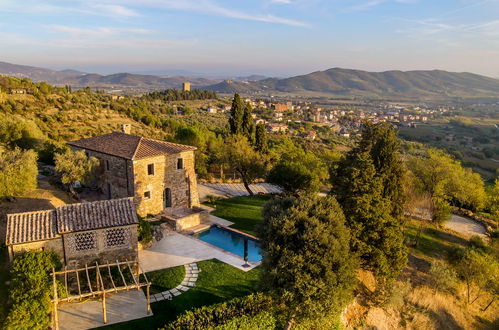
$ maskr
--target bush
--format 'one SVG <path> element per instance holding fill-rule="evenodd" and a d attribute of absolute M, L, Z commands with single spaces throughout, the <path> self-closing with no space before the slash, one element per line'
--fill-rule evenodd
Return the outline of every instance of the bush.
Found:
<path fill-rule="evenodd" d="M 238 330 L 242 329 L 263 330 L 272 330 L 277 328 L 276 323 L 277 323 L 276 319 L 273 314 L 267 312 L 263 312 L 254 316 L 249 316 L 247 315 L 235 318 L 231 320 L 225 324 L 211 328 L 214 330 Z"/>
<path fill-rule="evenodd" d="M 167 325 L 164 329 L 207 329 L 225 324 L 232 319 L 244 316 L 253 316 L 265 311 L 269 311 L 272 306 L 272 302 L 271 298 L 260 293 L 240 298 L 236 298 L 224 303 L 206 306 L 187 312 L 181 315 L 174 321 Z"/>
<path fill-rule="evenodd" d="M 206 198 L 208 203 L 213 204 L 214 204 L 219 200 L 222 198 L 220 196 L 212 195 L 207 195 Z"/>
<path fill-rule="evenodd" d="M 436 202 L 435 209 L 432 219 L 437 225 L 442 226 L 450 219 L 452 208 L 448 203 L 444 201 Z"/>
<path fill-rule="evenodd" d="M 13 262 L 11 270 L 12 277 L 10 297 L 13 302 L 13 305 L 7 317 L 5 324 L 5 329 L 48 329 L 50 320 L 49 314 L 51 310 L 51 302 L 50 295 L 52 291 L 52 282 L 49 274 L 53 268 L 59 268 L 60 266 L 57 255 L 51 251 L 30 251 L 16 257 Z"/>
<path fill-rule="evenodd" d="M 456 287 L 457 283 L 457 275 L 455 271 L 449 267 L 446 263 L 439 261 L 432 263 L 429 274 L 431 275 L 431 283 L 432 287 L 436 290 L 447 291 L 452 291 Z"/>
<path fill-rule="evenodd" d="M 487 247 L 485 243 L 480 236 L 474 235 L 476 236 L 471 237 L 469 240 L 470 247 L 476 249 L 484 251 L 488 248 Z"/>
<path fill-rule="evenodd" d="M 139 242 L 147 244 L 147 243 L 151 242 L 153 238 L 152 227 L 149 221 L 148 221 L 141 219 L 139 220 L 138 233 L 138 238 Z"/>

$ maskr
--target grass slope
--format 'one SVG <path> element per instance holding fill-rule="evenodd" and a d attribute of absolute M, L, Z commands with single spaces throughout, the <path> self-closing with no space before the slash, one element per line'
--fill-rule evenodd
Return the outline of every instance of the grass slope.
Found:
<path fill-rule="evenodd" d="M 173 321 L 176 317 L 187 310 L 226 301 L 236 297 L 244 296 L 255 292 L 260 272 L 260 268 L 256 268 L 248 272 L 244 272 L 220 261 L 214 259 L 197 263 L 200 271 L 196 286 L 171 301 L 163 301 L 152 304 L 153 316 L 141 319 L 105 327 L 107 329 L 156 329 L 164 326 L 169 322 Z M 163 278 L 158 277 L 159 282 L 154 283 L 154 278 L 150 279 L 156 286 L 162 285 Z"/>
<path fill-rule="evenodd" d="M 219 200 L 213 205 L 216 209 L 212 214 L 235 223 L 231 227 L 245 232 L 252 235 L 255 235 L 255 227 L 262 219 L 261 211 L 264 204 L 273 197 L 265 195 L 258 195 L 256 196 L 246 196 L 227 199 Z"/>

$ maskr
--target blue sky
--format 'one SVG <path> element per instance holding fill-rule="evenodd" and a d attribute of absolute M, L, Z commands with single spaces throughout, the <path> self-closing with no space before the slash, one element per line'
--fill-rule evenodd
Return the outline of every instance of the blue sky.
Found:
<path fill-rule="evenodd" d="M 70 68 L 103 73 L 177 69 L 210 74 L 233 75 L 258 73 L 267 75 L 286 76 L 339 67 L 376 71 L 391 70 L 442 69 L 452 71 L 466 71 L 499 77 L 499 0 L 59 0 L 0 0 L 0 61 L 59 69 Z"/>

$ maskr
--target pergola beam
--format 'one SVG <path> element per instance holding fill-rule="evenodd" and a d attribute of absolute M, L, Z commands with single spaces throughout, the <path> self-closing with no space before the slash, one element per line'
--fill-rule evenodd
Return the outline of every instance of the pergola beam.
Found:
<path fill-rule="evenodd" d="M 58 271 L 52 270 L 53 286 L 54 291 L 52 301 L 54 305 L 53 318 L 53 323 L 54 329 L 58 330 L 58 304 L 61 302 L 69 302 L 75 299 L 81 299 L 89 297 L 102 296 L 103 321 L 105 325 L 107 321 L 106 295 L 109 293 L 124 291 L 128 291 L 133 288 L 139 290 L 143 287 L 147 288 L 146 292 L 147 296 L 147 312 L 150 313 L 150 298 L 149 289 L 151 285 L 142 269 L 137 261 L 131 261 L 121 262 L 117 261 L 111 264 L 109 262 L 105 265 L 100 265 L 96 262 L 96 266 L 91 266 L 85 265 L 85 268 L 69 269 L 66 266 L 63 271 Z M 78 295 L 70 295 L 67 278 L 71 273 L 75 273 L 78 287 Z M 59 298 L 57 294 L 57 275 L 64 275 L 64 284 L 67 296 L 63 298 Z M 89 292 L 82 292 L 79 276 L 79 271 L 85 271 Z M 116 267 L 125 286 L 116 286 L 113 278 L 111 268 Z M 130 285 L 127 283 L 121 268 L 122 265 L 126 265 L 132 276 L 134 283 Z M 100 268 L 107 268 L 112 288 L 106 288 L 105 283 Z M 92 289 L 89 270 L 96 269 L 96 290 Z M 135 275 L 131 266 L 137 264 L 138 276 Z M 145 282 L 140 282 L 140 271 L 144 274 Z"/>

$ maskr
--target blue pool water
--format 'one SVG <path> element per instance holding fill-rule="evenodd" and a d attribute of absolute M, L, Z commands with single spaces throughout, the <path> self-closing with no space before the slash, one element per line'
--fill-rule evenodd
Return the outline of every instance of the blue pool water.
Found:
<path fill-rule="evenodd" d="M 248 260 L 252 262 L 257 262 L 261 261 L 262 257 L 260 253 L 260 247 L 258 242 L 241 234 L 215 226 L 212 226 L 210 229 L 194 235 L 196 238 L 230 252 L 239 256 L 244 257 L 244 240 L 248 239 Z"/>

